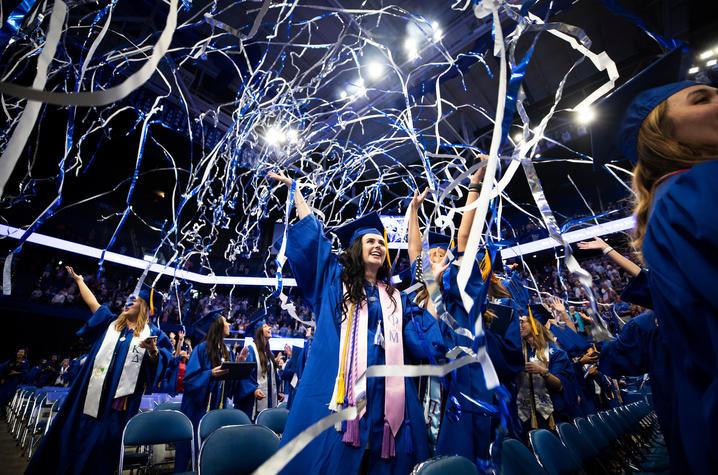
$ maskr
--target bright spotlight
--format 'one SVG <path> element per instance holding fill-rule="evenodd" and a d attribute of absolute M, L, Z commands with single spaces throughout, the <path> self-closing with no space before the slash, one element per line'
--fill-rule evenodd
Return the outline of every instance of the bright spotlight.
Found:
<path fill-rule="evenodd" d="M 299 138 L 299 136 L 298 131 L 294 129 L 290 129 L 287 134 L 287 139 L 290 143 L 294 143 L 298 142 Z"/>
<path fill-rule="evenodd" d="M 519 142 L 523 141 L 523 137 L 521 133 L 518 133 L 513 136 L 514 143 L 515 142 Z"/>
<path fill-rule="evenodd" d="M 700 59 L 705 59 L 709 58 L 715 54 L 713 50 L 706 50 L 700 54 Z"/>
<path fill-rule="evenodd" d="M 404 47 L 408 57 L 411 61 L 419 57 L 419 44 L 416 38 L 412 36 L 406 38 L 404 43 Z"/>
<path fill-rule="evenodd" d="M 354 95 L 359 96 L 365 96 L 367 91 L 366 90 L 365 83 L 363 79 L 364 78 L 358 78 L 355 84 L 355 90 Z"/>
<path fill-rule="evenodd" d="M 368 66 L 368 74 L 371 79 L 377 79 L 381 78 L 384 72 L 384 68 L 382 64 L 378 62 L 371 62 Z"/>
<path fill-rule="evenodd" d="M 340 93 L 340 98 L 342 99 L 346 99 L 348 95 L 346 91 L 344 90 L 343 89 Z"/>
<path fill-rule="evenodd" d="M 272 145 L 277 145 L 285 141 L 286 137 L 280 128 L 275 126 L 271 126 L 265 133 L 264 139 L 267 144 Z"/>
<path fill-rule="evenodd" d="M 692 67 L 688 70 L 688 74 L 696 74 L 699 70 L 699 68 L 697 67 Z"/>
<path fill-rule="evenodd" d="M 716 59 L 712 59 L 712 60 L 707 61 L 706 65 L 709 67 L 711 67 L 717 64 L 717 60 Z"/>
<path fill-rule="evenodd" d="M 541 154 L 540 153 L 536 153 L 538 154 L 535 154 L 536 159 L 537 158 L 541 158 Z"/>
<path fill-rule="evenodd" d="M 589 108 L 585 108 L 577 111 L 577 121 L 582 124 L 588 124 L 592 122 L 595 118 L 595 112 Z"/>

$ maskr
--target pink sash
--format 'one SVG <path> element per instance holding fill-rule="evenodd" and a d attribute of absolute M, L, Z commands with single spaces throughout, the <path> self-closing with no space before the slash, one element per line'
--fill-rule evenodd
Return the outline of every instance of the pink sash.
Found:
<path fill-rule="evenodd" d="M 355 387 L 357 380 L 367 369 L 368 309 L 365 301 L 358 309 L 354 308 L 354 315 L 349 315 L 348 310 L 344 313 L 340 332 L 339 369 L 329 409 L 336 411 L 340 410 L 345 402 L 350 406 L 356 404 L 355 397 L 366 391 L 366 387 Z M 400 296 L 395 297 L 396 307 L 387 292 L 384 284 L 378 283 L 379 298 L 382 309 L 382 319 L 384 330 L 385 353 L 386 365 L 403 365 L 403 310 Z M 385 421 L 382 448 L 382 458 L 388 458 L 395 455 L 395 440 L 404 418 L 405 402 L 405 381 L 403 376 L 390 376 L 385 378 L 385 403 L 384 407 Z M 356 419 L 347 423 L 347 430 L 343 440 L 355 446 L 359 446 L 358 422 L 366 411 L 364 409 Z M 342 381 L 344 385 L 346 398 L 340 397 L 342 391 L 338 387 Z M 343 284 L 343 296 L 347 290 Z"/>

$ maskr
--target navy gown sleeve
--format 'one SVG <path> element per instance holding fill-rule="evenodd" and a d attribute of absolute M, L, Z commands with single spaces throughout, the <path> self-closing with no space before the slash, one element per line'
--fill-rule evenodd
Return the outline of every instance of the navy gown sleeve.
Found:
<path fill-rule="evenodd" d="M 92 345 L 99 338 L 103 335 L 109 323 L 113 320 L 117 318 L 117 316 L 111 313 L 110 309 L 105 305 L 101 305 L 98 309 L 83 326 L 77 333 L 88 345 Z"/>
<path fill-rule="evenodd" d="M 434 316 L 429 312 L 417 306 L 407 294 L 401 293 L 404 316 L 404 324 L 403 337 L 405 349 L 412 358 L 418 360 L 425 359 L 429 359 L 428 351 L 434 359 L 443 358 L 443 339 L 438 322 Z"/>
<path fill-rule="evenodd" d="M 200 401 L 204 400 L 204 397 L 210 389 L 211 372 L 212 368 L 210 363 L 209 356 L 206 351 L 204 345 L 197 347 L 192 353 L 186 365 L 185 373 L 183 384 L 185 396 L 188 396 L 195 400 Z"/>
<path fill-rule="evenodd" d="M 324 234 L 322 224 L 314 215 L 310 214 L 288 229 L 286 253 L 291 269 L 304 298 L 320 318 L 324 312 L 320 312 L 322 291 L 324 283 L 339 275 L 339 266 L 337 257 L 331 251 L 331 243 Z"/>
<path fill-rule="evenodd" d="M 641 323 L 645 323 L 655 327 L 653 312 L 646 312 L 628 322 L 623 328 L 617 338 L 604 344 L 601 350 L 598 369 L 603 373 L 613 378 L 624 376 L 640 376 L 650 371 L 650 356 L 648 350 L 647 336 Z M 651 320 L 647 322 L 641 320 Z"/>
<path fill-rule="evenodd" d="M 257 375 L 257 371 L 256 367 L 257 357 L 253 348 L 252 347 L 248 353 L 246 361 L 248 363 L 255 363 L 248 378 L 243 379 L 238 382 L 238 389 L 236 393 L 237 397 L 242 398 L 248 397 L 251 394 L 258 388 Z"/>
<path fill-rule="evenodd" d="M 159 354 L 156 366 L 150 365 L 145 366 L 148 372 L 146 381 L 152 383 L 151 389 L 156 389 L 164 377 L 168 366 L 173 354 L 173 350 L 171 342 L 168 337 L 163 331 L 156 327 L 152 326 L 152 336 L 157 336 L 156 346 L 157 346 Z"/>

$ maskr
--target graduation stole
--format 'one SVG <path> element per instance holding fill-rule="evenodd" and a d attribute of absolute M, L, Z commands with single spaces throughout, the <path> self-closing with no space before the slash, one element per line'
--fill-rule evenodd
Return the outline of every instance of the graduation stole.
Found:
<path fill-rule="evenodd" d="M 253 342 L 247 344 L 255 354 L 256 358 L 257 382 L 258 388 L 264 391 L 267 397 L 261 400 L 254 399 L 252 419 L 262 410 L 271 407 L 277 407 L 277 396 L 276 377 L 269 377 L 274 374 L 275 369 L 271 360 L 268 360 L 268 370 L 266 376 L 263 372 L 259 358 L 259 353 L 256 346 Z M 271 397 L 271 406 L 269 403 Z"/>
<path fill-rule="evenodd" d="M 332 411 L 341 410 L 345 404 L 350 407 L 356 405 L 356 395 L 366 394 L 366 379 L 357 380 L 367 369 L 368 309 L 366 299 L 359 306 L 351 305 L 348 313 L 344 310 L 340 332 L 339 361 L 338 373 L 329 407 Z M 403 311 L 400 298 L 394 306 L 383 282 L 377 284 L 385 334 L 384 340 L 386 365 L 403 365 Z M 404 376 L 387 376 L 385 380 L 385 395 L 384 408 L 385 420 L 382 447 L 382 458 L 388 458 L 395 455 L 395 438 L 404 419 L 405 389 Z M 359 421 L 366 411 L 365 407 L 355 420 L 349 421 L 343 440 L 356 447 L 360 446 L 359 435 Z M 348 291 L 342 283 L 342 297 Z"/>
<path fill-rule="evenodd" d="M 115 329 L 116 320 L 110 323 L 106 331 L 100 348 L 94 360 L 85 398 L 83 413 L 97 419 L 102 392 L 109 367 L 111 363 L 121 332 Z M 138 346 L 140 342 L 150 336 L 151 331 L 149 322 L 138 336 L 134 334 L 124 362 L 120 379 L 113 400 L 134 393 L 139 375 L 140 369 L 146 350 Z"/>

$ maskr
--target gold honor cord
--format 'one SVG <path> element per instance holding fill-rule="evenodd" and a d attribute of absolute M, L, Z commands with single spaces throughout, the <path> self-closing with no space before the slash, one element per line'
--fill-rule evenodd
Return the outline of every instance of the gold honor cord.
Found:
<path fill-rule="evenodd" d="M 349 321 L 348 321 L 344 345 L 342 351 L 341 365 L 337 383 L 337 398 L 336 402 L 339 406 L 344 403 L 345 395 L 345 366 L 348 343 L 351 333 L 354 311 L 354 303 L 352 303 L 350 307 Z"/>

